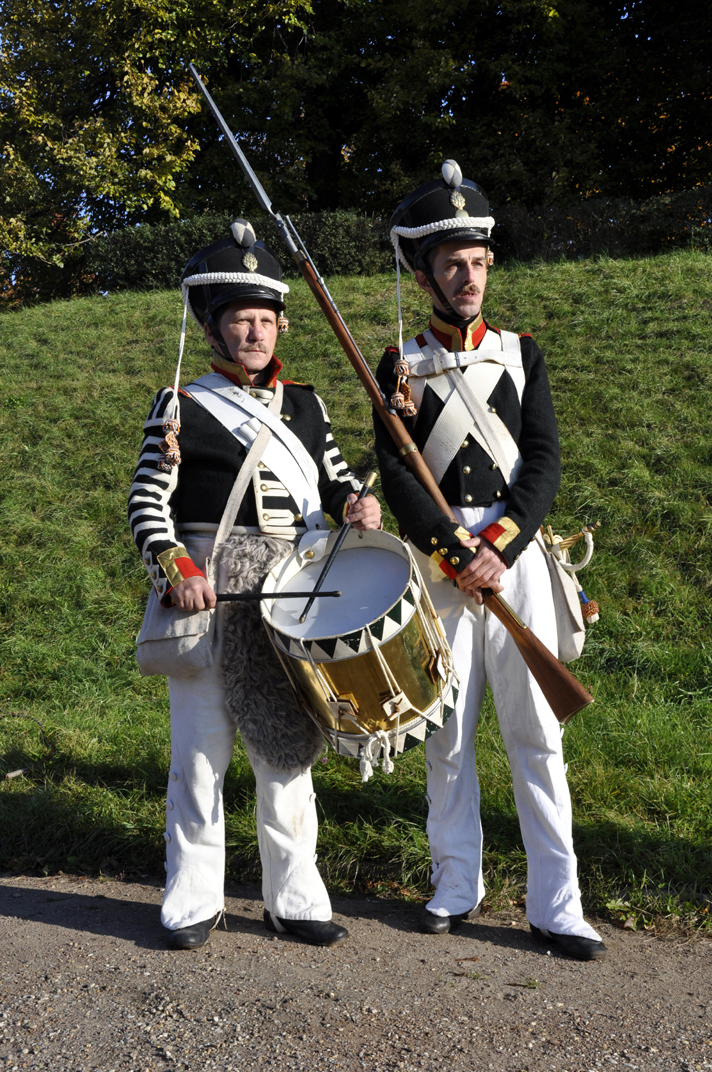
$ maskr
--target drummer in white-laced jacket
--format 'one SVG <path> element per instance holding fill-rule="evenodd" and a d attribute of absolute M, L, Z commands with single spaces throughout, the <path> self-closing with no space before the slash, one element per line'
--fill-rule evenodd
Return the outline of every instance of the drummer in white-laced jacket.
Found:
<path fill-rule="evenodd" d="M 233 430 L 249 418 L 252 436 L 268 406 L 279 419 L 269 464 L 259 462 L 243 500 L 220 564 L 234 591 L 258 591 L 269 570 L 313 530 L 329 528 L 321 507 L 340 523 L 347 517 L 357 530 L 380 527 L 380 506 L 373 495 L 356 502 L 360 486 L 335 445 L 324 404 L 308 385 L 277 381 L 282 365 L 273 354 L 278 332 L 286 328 L 280 263 L 244 219 L 232 225 L 229 236 L 198 252 L 186 266 L 182 281 L 191 314 L 203 328 L 212 350 L 211 373 L 180 391 L 179 432 L 173 427 L 174 393 L 170 387 L 158 392 L 145 425 L 144 440 L 130 494 L 129 516 L 134 538 L 162 604 L 193 612 L 216 606 L 215 594 L 202 571 L 230 493 L 246 458 L 249 441 Z M 331 945 L 349 933 L 331 920 L 330 900 L 316 866 L 317 819 L 310 767 L 322 749 L 322 738 L 308 717 L 297 710 L 290 687 L 259 620 L 259 604 L 240 603 L 218 619 L 215 665 L 192 676 L 169 676 L 171 716 L 171 766 L 168 785 L 166 829 L 166 884 L 161 918 L 172 947 L 195 948 L 204 945 L 223 911 L 225 847 L 222 789 L 238 726 L 256 779 L 258 837 L 262 868 L 266 927 L 289 932 L 312 944 Z M 302 477 L 304 450 L 313 462 L 313 480 Z"/>
<path fill-rule="evenodd" d="M 434 604 L 443 621 L 461 688 L 453 717 L 426 742 L 429 810 L 428 827 L 435 891 L 420 920 L 423 931 L 441 935 L 460 925 L 484 897 L 479 795 L 474 746 L 480 708 L 489 682 L 512 772 L 514 796 L 528 861 L 527 914 L 534 936 L 581 960 L 603 957 L 606 950 L 598 934 L 583 918 L 572 835 L 572 812 L 563 759 L 560 726 L 505 628 L 483 605 L 482 588 L 499 591 L 553 653 L 559 646 L 549 570 L 535 537 L 557 493 L 560 471 L 557 427 L 544 360 L 532 337 L 492 328 L 482 317 L 493 224 L 484 190 L 463 176 L 455 161 L 445 161 L 441 177 L 414 191 L 398 206 L 391 220 L 391 236 L 399 259 L 434 302 L 429 328 L 400 347 L 386 350 L 377 377 L 386 397 L 402 412 L 409 431 L 458 521 L 451 523 L 415 479 L 377 417 L 376 444 L 385 498 L 411 543 Z"/>

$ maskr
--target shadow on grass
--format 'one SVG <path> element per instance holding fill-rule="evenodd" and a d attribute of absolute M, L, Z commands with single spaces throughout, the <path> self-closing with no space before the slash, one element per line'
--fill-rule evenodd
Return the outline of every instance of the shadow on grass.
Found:
<path fill-rule="evenodd" d="M 3 833 L 0 864 L 14 871 L 95 873 L 100 872 L 163 876 L 165 768 L 152 765 L 141 779 L 133 766 L 118 764 L 74 765 L 68 771 L 55 770 L 42 781 L 15 783 L 0 793 L 0 822 Z M 429 859 L 421 792 L 396 786 L 367 793 L 354 787 L 331 788 L 321 795 L 320 865 L 330 887 L 343 891 L 366 890 L 383 883 L 383 892 L 410 894 L 428 889 Z M 586 908 L 601 909 L 609 899 L 637 892 L 651 904 L 675 897 L 694 904 L 710 897 L 712 889 L 712 864 L 707 843 L 666 836 L 658 832 L 606 821 L 576 826 L 573 832 Z M 511 814 L 486 807 L 483 811 L 485 878 L 491 896 L 516 897 L 524 888 L 525 861 L 517 819 Z M 259 862 L 254 827 L 254 780 L 249 768 L 232 769 L 226 788 L 228 867 L 233 882 L 259 880 Z"/>

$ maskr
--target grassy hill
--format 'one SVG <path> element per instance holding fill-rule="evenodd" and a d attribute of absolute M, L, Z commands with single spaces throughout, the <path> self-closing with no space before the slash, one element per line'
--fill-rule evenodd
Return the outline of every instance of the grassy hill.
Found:
<path fill-rule="evenodd" d="M 550 521 L 563 534 L 599 518 L 603 522 L 592 567 L 582 575 L 587 593 L 601 604 L 602 616 L 574 670 L 594 693 L 597 702 L 570 725 L 565 737 L 582 884 L 588 907 L 644 922 L 656 914 L 705 925 L 712 894 L 712 718 L 710 389 L 712 385 L 709 334 L 712 259 L 689 252 L 646 260 L 565 263 L 493 269 L 484 310 L 492 323 L 533 334 L 546 353 L 562 435 L 564 478 Z M 164 787 L 169 758 L 168 705 L 164 679 L 141 679 L 132 654 L 149 585 L 125 524 L 125 497 L 153 391 L 172 380 L 181 315 L 178 293 L 145 293 L 62 302 L 0 316 L 2 365 L 0 398 L 2 569 L 1 573 L 0 774 L 31 765 L 29 773 L 0 783 L 0 857 L 6 867 L 162 873 Z M 422 894 L 427 888 L 423 752 L 416 750 L 397 762 L 395 774 L 361 785 L 356 763 L 330 755 L 314 769 L 321 819 L 320 860 L 331 885 L 347 889 L 377 884 Z M 328 404 L 343 451 L 360 473 L 373 463 L 369 408 L 355 377 L 301 281 L 293 285 L 288 309 L 292 327 L 277 349 L 293 378 L 313 382 Z M 490 901 L 503 904 L 523 893 L 524 857 L 502 742 L 489 704 L 477 736 Z M 374 365 L 395 330 L 394 277 L 335 278 L 332 290 L 355 336 Z M 238 747 L 226 781 L 230 873 L 255 878 L 259 868 L 254 833 L 254 783 L 244 753 Z M 193 326 L 188 341 L 185 380 L 206 371 L 206 346 Z M 405 287 L 405 324 L 409 333 L 422 326 L 427 309 L 411 282 Z M 39 718 L 56 750 L 50 761 L 36 724 L 13 713 Z"/>

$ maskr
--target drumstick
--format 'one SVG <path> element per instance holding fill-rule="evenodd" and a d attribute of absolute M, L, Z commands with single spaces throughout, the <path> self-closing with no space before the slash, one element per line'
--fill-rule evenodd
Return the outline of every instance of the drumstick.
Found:
<path fill-rule="evenodd" d="M 290 599 L 311 597 L 315 594 L 310 592 L 278 592 L 274 593 L 224 593 L 216 594 L 216 599 L 219 602 L 236 601 L 252 601 L 274 599 Z M 319 592 L 315 598 L 332 597 L 341 597 L 342 591 L 328 591 L 326 592 Z"/>
<path fill-rule="evenodd" d="M 333 548 L 324 566 L 302 614 L 299 619 L 300 624 L 304 623 L 310 609 L 321 588 L 337 554 L 341 547 L 351 527 L 351 523 L 347 522 L 342 528 L 337 538 Z M 370 491 L 377 478 L 377 472 L 370 471 L 367 475 L 358 496 L 357 501 L 363 499 Z"/>

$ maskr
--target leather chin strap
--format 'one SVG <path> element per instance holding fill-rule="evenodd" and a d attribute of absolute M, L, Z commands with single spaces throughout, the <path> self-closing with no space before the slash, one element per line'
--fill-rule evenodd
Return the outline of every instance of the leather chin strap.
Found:
<path fill-rule="evenodd" d="M 425 258 L 418 256 L 417 267 L 423 272 L 435 295 L 441 303 L 444 310 L 457 318 L 459 314 L 451 305 L 436 281 Z"/>
<path fill-rule="evenodd" d="M 206 319 L 205 323 L 206 323 L 219 347 L 220 356 L 226 360 L 231 361 L 232 359 L 221 333 L 214 318 L 212 312 Z"/>

